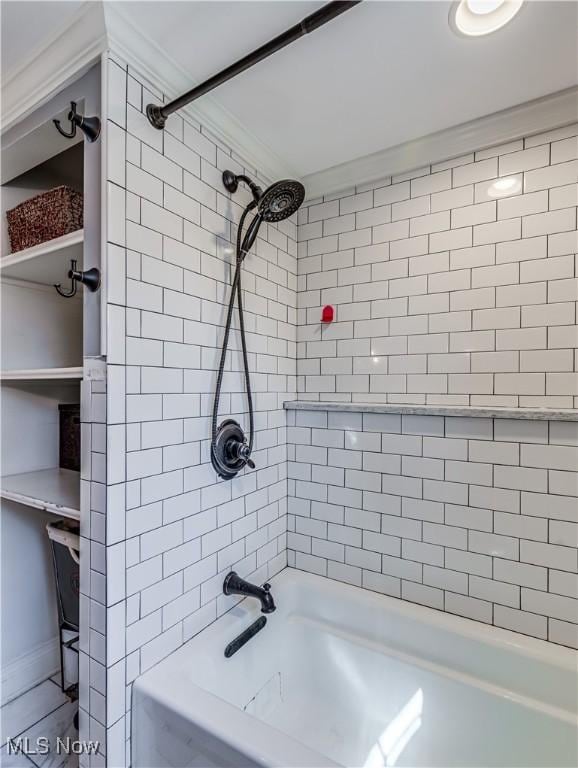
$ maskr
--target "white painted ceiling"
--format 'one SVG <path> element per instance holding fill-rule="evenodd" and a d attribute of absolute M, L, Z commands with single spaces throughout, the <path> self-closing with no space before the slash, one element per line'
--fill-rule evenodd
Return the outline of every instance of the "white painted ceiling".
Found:
<path fill-rule="evenodd" d="M 504 29 L 480 39 L 458 37 L 448 26 L 449 2 L 421 1 L 366 1 L 212 92 L 211 97 L 226 109 L 300 177 L 578 84 L 578 2 L 527 1 L 518 16 Z M 321 6 L 321 2 L 251 1 L 241 2 L 137 1 L 116 3 L 141 33 L 158 44 L 189 75 L 192 87 L 281 32 Z M 72 3 L 3 3 L 2 41 L 15 61 L 38 36 L 38 19 L 29 30 L 22 17 L 32 5 L 53 6 L 55 16 Z M 4 6 L 19 5 L 19 13 L 4 13 Z"/>
<path fill-rule="evenodd" d="M 19 0 L 1 0 L 0 5 L 1 33 L 1 62 L 3 78 L 9 70 L 19 67 L 34 50 L 55 33 L 75 14 L 83 3 L 79 0 L 33 0 L 29 1 Z"/>

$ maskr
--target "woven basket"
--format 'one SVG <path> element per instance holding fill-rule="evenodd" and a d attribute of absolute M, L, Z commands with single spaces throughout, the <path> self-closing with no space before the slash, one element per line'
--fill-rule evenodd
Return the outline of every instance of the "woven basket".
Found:
<path fill-rule="evenodd" d="M 6 213 L 8 222 L 8 229 L 12 252 L 16 252 L 64 235 L 82 228 L 83 224 L 83 195 L 67 186 L 60 186 L 25 201 Z"/>

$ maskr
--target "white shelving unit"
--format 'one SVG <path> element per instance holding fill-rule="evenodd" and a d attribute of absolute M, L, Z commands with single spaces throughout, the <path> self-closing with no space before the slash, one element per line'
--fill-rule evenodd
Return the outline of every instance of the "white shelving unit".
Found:
<path fill-rule="evenodd" d="M 101 343 L 101 292 L 90 293 L 79 284 L 76 296 L 68 298 L 58 294 L 53 285 L 70 286 L 68 275 L 73 260 L 78 270 L 101 266 L 101 252 L 102 142 L 87 143 L 79 130 L 74 140 L 63 139 L 53 124 L 54 117 L 65 121 L 72 100 L 78 105 L 80 114 L 100 115 L 101 72 L 98 64 L 41 105 L 3 134 L 1 153 L 0 248 L 1 369 L 2 475 L 0 481 L 2 613 L 3 684 L 5 664 L 14 670 L 6 688 L 14 694 L 28 690 L 57 671 L 58 657 L 52 653 L 36 662 L 39 647 L 55 648 L 60 641 L 53 556 L 45 525 L 63 518 L 73 527 L 90 512 L 84 506 L 80 472 L 61 468 L 61 464 L 78 468 L 61 454 L 61 418 L 75 419 L 75 413 L 60 406 L 80 406 L 80 422 L 89 420 L 89 398 L 81 396 L 84 359 L 101 358 L 105 350 Z M 84 228 L 11 254 L 6 212 L 23 202 L 63 184 L 84 195 Z M 84 596 L 91 593 L 88 567 L 78 571 Z M 75 421 L 73 435 L 65 437 L 66 444 L 78 438 Z M 74 679 L 74 664 L 68 652 L 68 670 Z M 90 435 L 90 430 L 82 428 L 81 436 Z M 85 616 L 80 610 L 79 619 L 82 626 Z M 82 689 L 80 699 L 88 693 Z"/>
<path fill-rule="evenodd" d="M 6 476 L 1 479 L 0 496 L 5 499 L 71 519 L 80 520 L 80 477 L 78 472 L 62 469 L 47 469 L 38 471 Z"/>
<path fill-rule="evenodd" d="M 50 286 L 61 282 L 66 283 L 66 277 L 72 259 L 77 261 L 78 269 L 82 270 L 83 258 L 83 251 L 84 231 L 81 229 L 30 248 L 3 256 L 0 260 L 0 276 L 4 279 L 8 278 L 37 284 Z"/>
<path fill-rule="evenodd" d="M 3 499 L 58 515 L 79 519 L 80 477 L 78 472 L 59 469 L 59 403 L 80 403 L 79 384 L 83 376 L 83 314 L 82 289 L 73 300 L 59 296 L 53 287 L 56 282 L 68 285 L 67 274 L 72 259 L 82 270 L 84 238 L 82 229 L 0 258 L 0 275 L 2 295 L 2 364 L 0 370 L 2 389 L 3 429 L 6 440 L 18 448 L 3 455 L 4 476 L 0 482 L 0 495 Z M 4 206 L 11 207 L 14 194 L 39 185 L 49 187 L 58 185 L 60 167 L 80 184 L 82 177 L 82 165 L 78 166 L 79 157 L 77 149 L 74 153 L 65 152 L 60 163 L 53 157 L 48 167 L 40 166 L 17 178 L 13 189 L 9 183 L 3 187 Z"/>

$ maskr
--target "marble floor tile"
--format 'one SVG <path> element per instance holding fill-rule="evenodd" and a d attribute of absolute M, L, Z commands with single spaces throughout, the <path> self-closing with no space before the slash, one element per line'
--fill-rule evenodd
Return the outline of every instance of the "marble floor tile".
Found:
<path fill-rule="evenodd" d="M 0 713 L 0 747 L 4 746 L 9 738 L 13 738 L 21 734 L 47 715 L 69 701 L 58 685 L 48 679 L 3 706 Z"/>
<path fill-rule="evenodd" d="M 65 742 L 67 737 L 73 740 L 78 738 L 78 733 L 73 724 L 73 719 L 78 707 L 77 703 L 73 703 L 67 702 L 38 722 L 22 735 L 28 738 L 31 745 L 38 743 L 38 739 L 42 738 L 48 740 L 50 747 L 48 754 L 32 754 L 28 756 L 38 768 L 75 768 L 78 764 L 78 757 L 74 755 L 68 755 L 63 752 L 57 753 L 57 738 Z"/>

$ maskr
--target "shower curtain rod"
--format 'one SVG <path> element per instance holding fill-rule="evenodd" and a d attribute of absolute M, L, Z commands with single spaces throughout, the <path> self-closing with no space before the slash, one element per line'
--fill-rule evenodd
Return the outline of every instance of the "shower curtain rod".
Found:
<path fill-rule="evenodd" d="M 337 0 L 328 3 L 283 33 L 274 38 L 265 44 L 186 93 L 163 106 L 148 104 L 146 110 L 147 117 L 152 125 L 158 129 L 163 129 L 168 116 L 203 95 L 303 36 L 313 31 L 361 2 L 360 0 L 341 1 Z"/>

